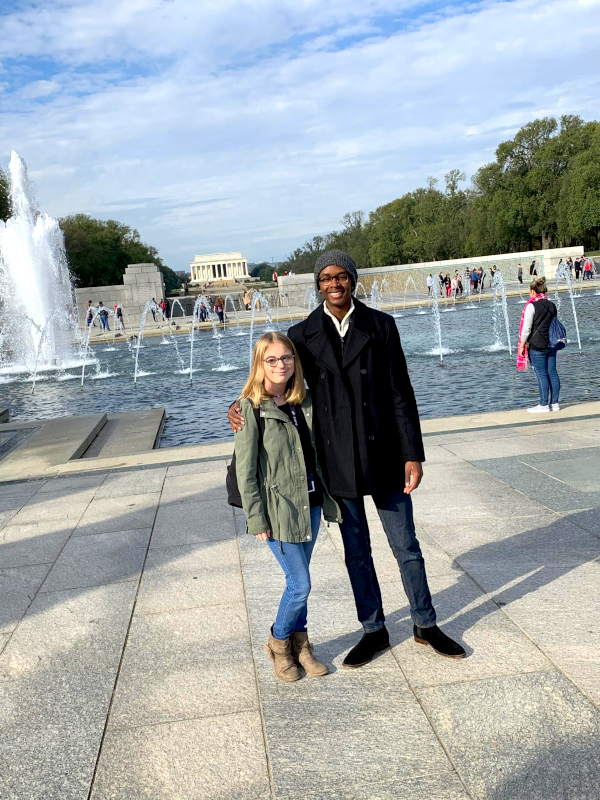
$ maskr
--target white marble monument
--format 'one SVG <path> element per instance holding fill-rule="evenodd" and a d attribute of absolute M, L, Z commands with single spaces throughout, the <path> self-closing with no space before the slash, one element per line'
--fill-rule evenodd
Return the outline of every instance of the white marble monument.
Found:
<path fill-rule="evenodd" d="M 241 252 L 226 252 L 195 256 L 190 265 L 191 283 L 197 283 L 201 284 L 212 283 L 234 282 L 235 279 L 243 279 L 249 276 L 247 259 L 243 258 Z"/>

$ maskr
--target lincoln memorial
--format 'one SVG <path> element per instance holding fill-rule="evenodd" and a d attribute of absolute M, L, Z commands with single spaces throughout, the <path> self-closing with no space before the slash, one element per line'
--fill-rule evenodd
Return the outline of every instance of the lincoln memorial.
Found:
<path fill-rule="evenodd" d="M 241 252 L 227 252 L 195 256 L 194 261 L 190 264 L 191 282 L 206 283 L 214 282 L 231 281 L 249 276 L 247 259 L 243 258 Z"/>

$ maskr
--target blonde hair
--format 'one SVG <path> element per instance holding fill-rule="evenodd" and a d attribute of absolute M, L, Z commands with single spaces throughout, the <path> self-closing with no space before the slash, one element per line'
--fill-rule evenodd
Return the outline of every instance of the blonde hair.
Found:
<path fill-rule="evenodd" d="M 306 395 L 306 391 L 303 372 L 298 353 L 292 341 L 282 333 L 276 331 L 263 334 L 256 342 L 254 346 L 250 373 L 239 399 L 249 399 L 256 409 L 260 406 L 261 401 L 269 399 L 270 395 L 266 391 L 264 385 L 265 374 L 264 367 L 264 359 L 267 349 L 272 345 L 278 343 L 288 348 L 294 356 L 295 369 L 286 386 L 285 401 L 295 405 L 301 404 Z"/>
<path fill-rule="evenodd" d="M 547 293 L 547 287 L 546 280 L 544 276 L 540 276 L 533 279 L 530 284 L 530 290 L 536 292 L 536 294 Z"/>

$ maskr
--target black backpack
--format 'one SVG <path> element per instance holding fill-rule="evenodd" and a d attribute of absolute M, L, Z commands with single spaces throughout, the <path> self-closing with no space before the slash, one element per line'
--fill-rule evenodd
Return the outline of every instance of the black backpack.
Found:
<path fill-rule="evenodd" d="M 238 486 L 236 470 L 236 456 L 234 451 L 231 462 L 227 469 L 226 483 L 227 493 L 227 503 L 233 507 L 242 508 L 242 501 Z M 264 430 L 264 418 L 260 417 L 260 408 L 253 408 L 259 431 L 258 449 L 261 450 Z"/>

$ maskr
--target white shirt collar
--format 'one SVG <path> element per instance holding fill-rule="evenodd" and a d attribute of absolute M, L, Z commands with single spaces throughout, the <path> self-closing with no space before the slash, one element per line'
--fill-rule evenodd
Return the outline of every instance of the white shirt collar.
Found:
<path fill-rule="evenodd" d="M 351 300 L 350 308 L 344 318 L 340 322 L 332 313 L 328 308 L 325 302 L 323 304 L 325 313 L 332 319 L 337 331 L 342 339 L 343 339 L 348 331 L 351 316 L 355 307 L 353 301 Z"/>

